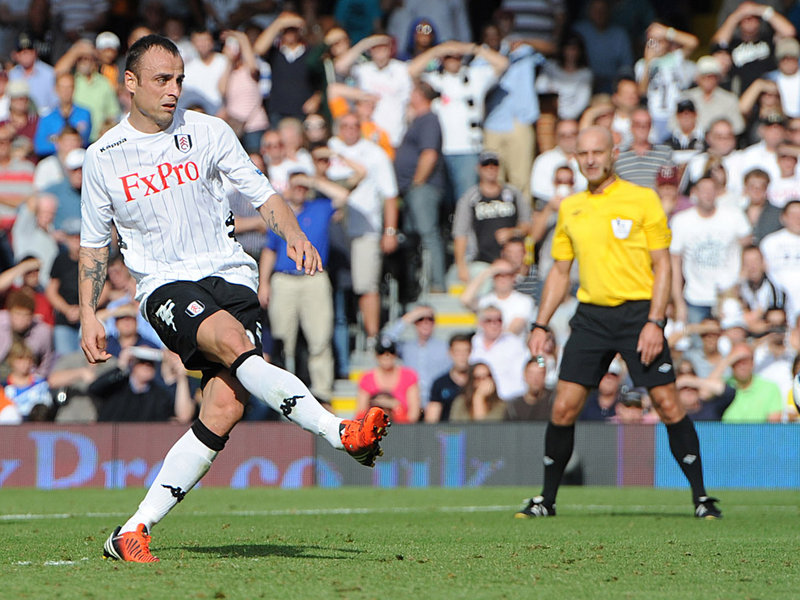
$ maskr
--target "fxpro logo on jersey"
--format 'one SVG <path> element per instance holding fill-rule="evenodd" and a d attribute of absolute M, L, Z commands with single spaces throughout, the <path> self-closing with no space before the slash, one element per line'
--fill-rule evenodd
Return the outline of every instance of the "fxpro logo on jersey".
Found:
<path fill-rule="evenodd" d="M 199 179 L 199 169 L 196 163 L 191 161 L 175 165 L 167 162 L 156 165 L 156 172 L 142 175 L 136 172 L 119 177 L 128 203 L 140 197 L 146 197 L 169 189 L 172 185 L 179 186 Z"/>

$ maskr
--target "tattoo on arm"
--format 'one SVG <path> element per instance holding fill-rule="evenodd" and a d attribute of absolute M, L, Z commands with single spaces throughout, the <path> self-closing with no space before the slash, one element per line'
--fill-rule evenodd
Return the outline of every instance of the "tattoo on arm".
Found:
<path fill-rule="evenodd" d="M 108 259 L 108 248 L 89 248 L 81 247 L 79 258 L 79 287 L 81 294 L 81 300 L 88 303 L 91 308 L 95 309 L 106 280 L 106 276 Z M 82 297 L 85 292 L 89 292 L 89 297 Z M 85 283 L 90 283 L 87 291 Z"/>
<path fill-rule="evenodd" d="M 284 235 L 280 228 L 278 221 L 276 217 L 275 210 L 271 208 L 269 211 L 269 216 L 267 220 L 269 227 L 277 234 L 283 238 Z"/>

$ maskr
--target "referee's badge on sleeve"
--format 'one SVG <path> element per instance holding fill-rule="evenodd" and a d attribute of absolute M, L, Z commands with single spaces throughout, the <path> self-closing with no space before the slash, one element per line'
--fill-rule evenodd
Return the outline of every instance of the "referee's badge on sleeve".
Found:
<path fill-rule="evenodd" d="M 621 239 L 627 239 L 630 234 L 633 220 L 629 219 L 625 219 L 615 218 L 611 222 L 613 232 L 616 238 Z"/>

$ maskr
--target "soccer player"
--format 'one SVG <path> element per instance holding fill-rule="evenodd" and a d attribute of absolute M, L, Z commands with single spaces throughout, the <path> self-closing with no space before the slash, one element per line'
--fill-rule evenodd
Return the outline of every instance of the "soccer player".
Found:
<path fill-rule="evenodd" d="M 323 437 L 334 447 L 345 450 L 361 463 L 372 467 L 389 422 L 382 410 L 372 410 L 360 421 L 341 420 L 324 409 L 297 378 L 262 359 L 257 294 L 257 266 L 233 237 L 234 222 L 226 198 L 224 178 L 252 203 L 273 230 L 287 241 L 287 255 L 309 276 L 322 269 L 319 254 L 302 232 L 292 212 L 250 160 L 229 126 L 217 118 L 177 109 L 185 69 L 177 47 L 166 38 L 148 34 L 130 47 L 123 81 L 131 96 L 131 113 L 90 147 L 85 160 L 79 269 L 81 345 L 91 364 L 108 360 L 105 331 L 95 312 L 105 282 L 112 222 L 116 227 L 124 260 L 137 282 L 137 297 L 143 313 L 168 348 L 180 355 L 186 368 L 202 370 L 203 399 L 198 421 L 168 451 L 161 469 L 135 514 L 111 534 L 104 546 L 105 557 L 134 562 L 157 562 L 149 549 L 150 531 L 207 472 L 235 424 L 240 420 L 250 393 L 301 427 Z"/>
<path fill-rule="evenodd" d="M 635 386 L 647 387 L 655 408 L 666 427 L 671 451 L 690 484 L 697 518 L 718 518 L 722 516 L 715 504 L 719 500 L 707 496 L 704 485 L 698 437 L 694 425 L 677 399 L 674 371 L 669 350 L 664 338 L 665 312 L 670 290 L 670 231 L 658 197 L 653 191 L 619 179 L 614 170 L 616 152 L 609 130 L 590 126 L 579 134 L 577 146 L 579 168 L 588 181 L 588 190 L 568 197 L 561 203 L 552 245 L 554 263 L 545 282 L 537 322 L 533 324 L 529 345 L 532 356 L 543 356 L 549 329 L 546 325 L 569 289 L 571 263 L 578 258 L 580 288 L 577 295 L 580 304 L 571 322 L 571 335 L 564 348 L 556 394 L 545 436 L 544 485 L 541 495 L 530 499 L 515 516 L 521 518 L 554 516 L 556 496 L 565 467 L 572 454 L 574 442 L 574 425 L 585 403 L 589 389 L 597 386 L 617 352 L 623 356 Z"/>

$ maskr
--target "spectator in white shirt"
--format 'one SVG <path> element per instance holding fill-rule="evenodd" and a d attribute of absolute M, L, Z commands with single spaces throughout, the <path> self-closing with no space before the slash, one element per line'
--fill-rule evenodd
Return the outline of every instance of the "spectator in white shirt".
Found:
<path fill-rule="evenodd" d="M 742 211 L 731 207 L 717 205 L 716 185 L 711 176 L 705 176 L 696 183 L 693 189 L 696 206 L 676 214 L 670 224 L 673 234 L 670 249 L 672 265 L 672 294 L 676 309 L 676 320 L 680 322 L 698 323 L 710 315 L 717 302 L 719 293 L 733 286 L 738 279 L 741 263 L 741 249 L 751 240 L 751 226 Z"/>
<path fill-rule="evenodd" d="M 210 31 L 194 31 L 191 35 L 191 42 L 197 53 L 197 58 L 186 63 L 185 68 L 185 77 L 182 95 L 180 99 L 180 106 L 184 108 L 199 105 L 207 114 L 216 115 L 223 108 L 223 78 L 229 67 L 229 61 L 223 54 L 214 51 L 214 39 Z"/>
<path fill-rule="evenodd" d="M 783 111 L 788 117 L 800 117 L 800 65 L 799 61 L 800 55 L 800 44 L 796 38 L 782 38 L 776 43 L 775 54 L 779 69 L 770 73 L 766 76 L 777 83 L 781 99 Z"/>
<path fill-rule="evenodd" d="M 373 116 L 375 123 L 388 132 L 392 146 L 397 147 L 402 139 L 405 129 L 405 115 L 412 87 L 412 83 L 406 64 L 392 57 L 392 39 L 385 35 L 374 35 L 360 41 L 335 60 L 335 71 L 341 75 L 351 74 L 355 80 L 356 86 L 363 91 L 377 96 L 378 100 Z M 364 52 L 369 52 L 371 59 L 363 62 L 356 62 Z"/>
<path fill-rule="evenodd" d="M 477 180 L 477 163 L 483 140 L 481 125 L 484 117 L 484 100 L 486 93 L 508 66 L 508 58 L 486 46 L 453 41 L 449 41 L 431 48 L 411 61 L 408 66 L 408 73 L 413 78 L 420 77 L 439 93 L 441 97 L 433 101 L 432 108 L 441 123 L 443 139 L 442 152 L 455 199 L 460 198 Z M 433 62 L 441 64 L 439 69 L 426 73 L 425 68 Z"/>
<path fill-rule="evenodd" d="M 479 312 L 479 330 L 472 339 L 472 349 L 469 360 L 471 365 L 481 361 L 489 365 L 497 387 L 498 396 L 505 401 L 509 401 L 525 394 L 526 388 L 524 377 L 524 369 L 530 355 L 528 348 L 518 336 L 503 330 L 503 319 L 501 310 L 494 306 L 487 306 Z"/>

